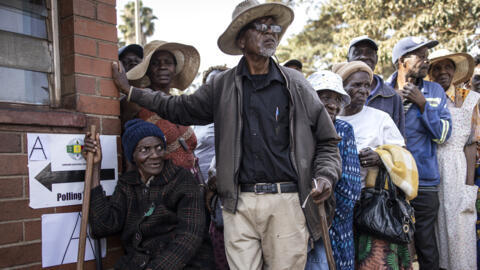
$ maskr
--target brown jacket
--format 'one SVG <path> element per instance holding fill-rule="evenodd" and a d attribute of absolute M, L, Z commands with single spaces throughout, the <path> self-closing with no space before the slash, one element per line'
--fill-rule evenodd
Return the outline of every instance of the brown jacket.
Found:
<path fill-rule="evenodd" d="M 217 166 L 217 188 L 225 210 L 235 213 L 238 200 L 238 175 L 240 166 L 242 149 L 242 80 L 235 67 L 217 75 L 211 82 L 203 85 L 192 95 L 170 96 L 150 90 L 132 90 L 130 100 L 148 109 L 156 112 L 162 117 L 174 123 L 185 125 L 203 125 L 215 122 L 215 143 Z M 337 134 L 328 114 L 313 88 L 298 71 L 277 65 L 286 81 L 286 86 L 290 94 L 290 139 L 291 159 L 298 177 L 299 199 L 303 203 L 312 189 L 312 177 L 327 179 L 334 187 L 341 174 L 341 161 L 337 146 L 340 139 Z M 304 210 L 308 227 L 312 237 L 317 240 L 321 237 L 320 220 L 317 206 L 309 199 Z M 332 195 L 326 204 L 327 212 L 331 221 L 334 212 L 335 202 Z"/>

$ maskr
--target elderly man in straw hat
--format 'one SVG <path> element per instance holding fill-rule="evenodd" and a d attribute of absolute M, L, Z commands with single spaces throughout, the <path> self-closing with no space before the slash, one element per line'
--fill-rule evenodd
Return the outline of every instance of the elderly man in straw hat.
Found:
<path fill-rule="evenodd" d="M 192 95 L 172 96 L 130 86 L 124 74 L 113 64 L 113 75 L 118 88 L 127 95 L 131 101 L 156 112 L 162 117 L 176 123 L 187 125 L 203 125 L 215 122 L 215 143 L 217 166 L 217 189 L 223 204 L 224 230 L 227 258 L 231 269 L 303 269 L 306 263 L 308 240 L 317 240 L 321 237 L 320 220 L 318 204 L 324 203 L 331 223 L 334 209 L 332 190 L 341 173 L 341 162 L 337 146 L 339 138 L 326 110 L 311 86 L 298 71 L 280 66 L 272 59 L 279 41 L 293 20 L 294 14 L 290 8 L 280 3 L 259 3 L 255 0 L 248 0 L 240 3 L 234 10 L 232 22 L 218 40 L 218 47 L 226 54 L 243 56 L 238 65 L 215 76 L 213 80 L 203 85 Z"/>
<path fill-rule="evenodd" d="M 469 80 L 473 73 L 474 61 L 468 53 L 454 53 L 443 49 L 433 52 L 429 57 L 430 61 L 429 78 L 440 84 L 447 94 L 447 105 L 450 111 L 452 120 L 452 134 L 449 140 L 438 147 L 438 158 L 441 181 L 439 187 L 439 198 L 440 204 L 437 222 L 437 235 L 440 259 L 440 267 L 452 270 L 459 269 L 477 269 L 476 252 L 476 236 L 475 229 L 476 219 L 475 206 L 478 188 L 474 183 L 474 176 L 476 157 L 476 144 L 480 139 L 480 121 L 478 104 L 480 100 L 480 94 L 456 86 Z"/>

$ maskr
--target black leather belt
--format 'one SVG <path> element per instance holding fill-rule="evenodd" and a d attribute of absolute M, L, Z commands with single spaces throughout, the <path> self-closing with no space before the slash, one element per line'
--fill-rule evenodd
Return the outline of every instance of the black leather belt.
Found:
<path fill-rule="evenodd" d="M 287 193 L 293 193 L 298 192 L 297 184 L 295 183 L 259 183 L 255 184 L 240 184 L 240 188 L 241 192 L 253 192 L 256 194 L 264 194 Z"/>

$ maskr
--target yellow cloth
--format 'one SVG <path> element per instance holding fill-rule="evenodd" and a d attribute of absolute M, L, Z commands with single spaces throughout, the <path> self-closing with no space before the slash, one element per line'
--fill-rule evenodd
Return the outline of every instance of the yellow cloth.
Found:
<path fill-rule="evenodd" d="M 418 179 L 418 172 L 415 160 L 409 151 L 397 145 L 383 145 L 374 150 L 378 153 L 394 184 L 404 192 L 407 200 L 412 200 L 417 196 L 419 180 Z M 370 169 L 367 174 L 365 183 L 366 187 L 374 187 L 378 172 L 378 168 Z"/>

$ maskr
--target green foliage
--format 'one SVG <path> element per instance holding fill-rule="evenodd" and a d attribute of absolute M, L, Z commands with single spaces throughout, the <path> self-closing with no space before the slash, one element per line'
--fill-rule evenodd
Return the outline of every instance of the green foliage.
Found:
<path fill-rule="evenodd" d="M 320 69 L 330 68 L 332 64 L 346 60 L 349 41 L 356 36 L 368 35 L 379 43 L 379 60 L 375 71 L 388 77 L 394 69 L 391 60 L 391 52 L 396 42 L 407 36 L 423 36 L 440 41 L 438 48 L 445 48 L 458 52 L 466 52 L 468 47 L 476 42 L 480 42 L 479 36 L 475 34 L 475 30 L 480 28 L 480 0 L 474 0 L 316 0 L 296 0 L 300 3 L 314 6 L 318 12 L 318 17 L 308 22 L 301 33 L 288 40 L 288 46 L 280 46 L 277 51 L 277 56 L 281 62 L 294 58 L 301 60 L 304 64 L 304 71 L 308 74 Z"/>
<path fill-rule="evenodd" d="M 123 36 L 123 37 L 119 42 L 121 46 L 128 44 L 136 43 L 135 38 L 135 5 L 134 1 L 130 1 L 125 5 L 122 16 L 120 16 L 124 24 L 119 25 L 118 27 Z M 140 42 L 142 46 L 146 44 L 146 37 L 152 36 L 155 30 L 155 26 L 153 20 L 156 20 L 157 18 L 153 13 L 152 9 L 148 7 L 144 7 L 141 0 L 139 2 L 141 33 L 140 38 Z"/>

